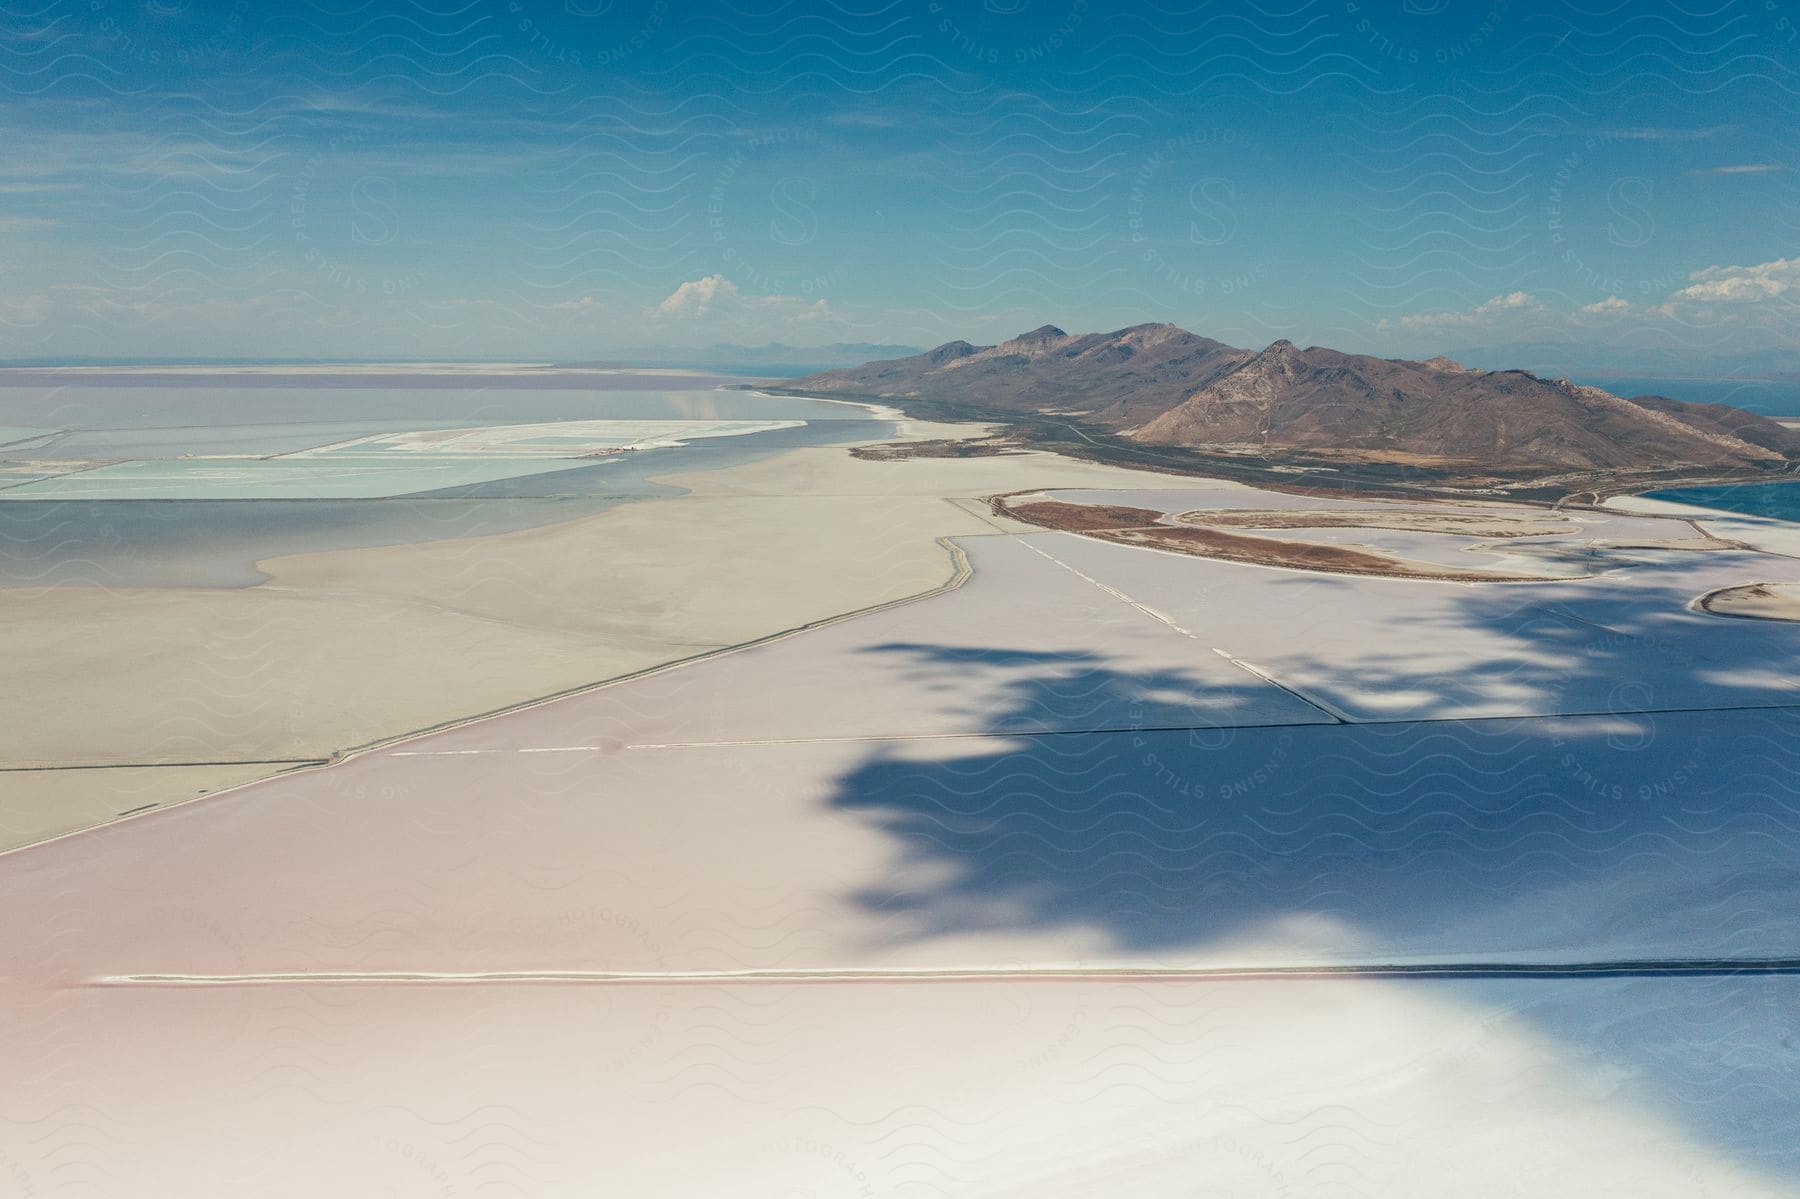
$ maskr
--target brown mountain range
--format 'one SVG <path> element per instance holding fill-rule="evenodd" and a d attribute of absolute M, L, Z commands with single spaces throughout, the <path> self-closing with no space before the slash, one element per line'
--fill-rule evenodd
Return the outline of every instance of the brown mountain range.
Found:
<path fill-rule="evenodd" d="M 1800 458 L 1800 435 L 1766 418 L 1722 405 L 1688 403 L 1655 396 L 1626 397 L 1517 370 L 1476 371 L 1441 357 L 1424 362 L 1370 357 L 1278 341 L 1260 352 L 1238 349 L 1167 324 L 1147 324 L 1103 334 L 1070 335 L 1048 325 L 992 347 L 953 341 L 923 354 L 822 373 L 790 382 L 786 391 L 924 401 L 981 415 L 1051 415 L 1141 444 L 1227 451 L 1296 451 L 1374 461 L 1404 459 L 1493 470 L 1633 470 L 1778 468 Z"/>

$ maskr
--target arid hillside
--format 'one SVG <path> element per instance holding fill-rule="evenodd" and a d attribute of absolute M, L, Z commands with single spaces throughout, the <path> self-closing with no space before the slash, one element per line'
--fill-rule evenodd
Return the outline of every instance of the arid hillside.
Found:
<path fill-rule="evenodd" d="M 1144 445 L 1321 453 L 1376 461 L 1409 458 L 1425 463 L 1493 470 L 1622 470 L 1777 467 L 1800 457 L 1800 435 L 1770 420 L 1726 406 L 1693 404 L 1655 396 L 1625 398 L 1594 388 L 1514 370 L 1476 371 L 1441 357 L 1423 362 L 1378 358 L 1278 341 L 1260 352 L 1238 349 L 1166 324 L 1148 324 L 1102 334 L 1071 335 L 1048 325 L 992 347 L 954 341 L 920 355 L 808 376 L 788 385 L 796 391 L 922 401 L 989 414 L 1051 415 Z"/>

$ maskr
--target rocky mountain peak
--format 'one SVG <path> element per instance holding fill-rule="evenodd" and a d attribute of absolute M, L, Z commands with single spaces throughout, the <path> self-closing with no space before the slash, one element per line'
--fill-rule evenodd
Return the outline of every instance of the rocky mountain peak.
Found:
<path fill-rule="evenodd" d="M 917 399 L 982 413 L 1050 414 L 1145 444 L 1203 449 L 1254 444 L 1262 452 L 1323 453 L 1384 464 L 1411 463 L 1425 469 L 1555 471 L 1773 468 L 1800 460 L 1800 435 L 1764 418 L 1726 407 L 1686 404 L 1658 397 L 1621 398 L 1600 389 L 1514 370 L 1471 370 L 1443 356 L 1423 362 L 1373 357 L 1275 340 L 1260 353 L 1238 349 L 1166 325 L 1149 324 L 1073 337 L 1048 324 L 995 347 L 952 342 L 919 356 L 817 375 L 796 382 L 800 392 Z"/>
<path fill-rule="evenodd" d="M 966 357 L 977 352 L 977 347 L 966 341 L 958 340 L 943 344 L 928 352 L 925 356 L 933 364 L 940 364 Z"/>

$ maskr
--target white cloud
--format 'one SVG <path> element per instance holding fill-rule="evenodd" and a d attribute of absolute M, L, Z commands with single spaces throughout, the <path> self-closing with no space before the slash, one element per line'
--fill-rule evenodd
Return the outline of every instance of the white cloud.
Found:
<path fill-rule="evenodd" d="M 655 307 L 653 315 L 663 318 L 698 318 L 714 316 L 728 316 L 742 319 L 757 316 L 774 316 L 783 321 L 815 322 L 834 315 L 824 298 L 812 301 L 781 295 L 760 295 L 745 293 L 721 273 L 681 284 Z"/>
<path fill-rule="evenodd" d="M 1753 303 L 1780 297 L 1792 290 L 1800 296 L 1800 257 L 1776 260 L 1749 266 L 1712 266 L 1689 274 L 1689 285 L 1668 296 L 1667 306 L 1686 303 L 1701 304 L 1728 304 Z"/>
<path fill-rule="evenodd" d="M 877 130 L 886 130 L 901 127 L 907 122 L 900 114 L 881 113 L 862 111 L 847 111 L 833 114 L 825 118 L 827 123 L 841 127 Z"/>
<path fill-rule="evenodd" d="M 1772 163 L 1747 163 L 1726 165 L 1711 168 L 1692 170 L 1688 174 L 1698 176 L 1726 176 L 1778 172 L 1787 169 L 1782 164 Z"/>
<path fill-rule="evenodd" d="M 1653 297 L 1639 304 L 1615 294 L 1584 305 L 1552 308 L 1530 292 L 1518 291 L 1497 295 L 1469 309 L 1425 312 L 1380 322 L 1380 327 L 1426 333 L 1454 331 L 1506 331 L 1517 334 L 1558 322 L 1603 319 L 1639 318 L 1656 321 L 1676 317 L 1692 323 L 1708 311 L 1722 318 L 1741 307 L 1782 297 L 1790 302 L 1800 298 L 1800 257 L 1746 266 L 1711 266 L 1691 273 L 1685 286 L 1658 301 Z"/>
<path fill-rule="evenodd" d="M 1544 304 L 1535 296 L 1522 290 L 1493 297 L 1471 309 L 1422 313 L 1399 318 L 1391 324 L 1410 329 L 1435 329 L 1476 326 L 1496 322 L 1504 318 L 1533 315 L 1544 311 Z M 1382 325 L 1392 327 L 1385 320 Z"/>
<path fill-rule="evenodd" d="M 1479 314 L 1501 311 L 1516 311 L 1521 310 L 1536 311 L 1544 306 L 1535 296 L 1523 291 L 1516 291 L 1503 295 L 1494 297 L 1474 310 Z"/>
<path fill-rule="evenodd" d="M 577 299 L 562 301 L 551 306 L 554 310 L 585 312 L 592 309 L 597 305 L 593 295 L 587 295 Z"/>
<path fill-rule="evenodd" d="M 656 315 L 664 317 L 692 317 L 705 316 L 723 301 L 729 301 L 738 295 L 736 286 L 723 275 L 716 274 L 680 284 L 673 293 L 660 302 L 655 309 Z"/>
<path fill-rule="evenodd" d="M 1692 128 L 1658 127 L 1636 127 L 1613 130 L 1603 135 L 1611 139 L 1637 141 L 1692 141 L 1709 139 L 1727 130 L 1728 126 L 1713 126 Z"/>

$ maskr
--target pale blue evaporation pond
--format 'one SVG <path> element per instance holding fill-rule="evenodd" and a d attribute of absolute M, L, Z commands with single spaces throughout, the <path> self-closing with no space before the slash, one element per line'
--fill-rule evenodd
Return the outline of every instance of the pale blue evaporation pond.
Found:
<path fill-rule="evenodd" d="M 739 465 L 791 448 L 892 436 L 893 425 L 851 405 L 718 389 L 712 380 L 660 390 L 634 386 L 606 388 L 303 387 L 289 381 L 266 387 L 0 387 L 0 427 L 10 431 L 67 430 L 50 438 L 0 448 L 0 458 L 173 459 L 185 454 L 282 454 L 373 433 L 560 420 L 631 419 L 806 420 L 806 425 L 620 455 L 609 461 L 384 499 L 228 500 L 54 500 L 0 504 L 0 586 L 94 585 L 243 587 L 266 579 L 254 563 L 286 554 L 422 542 L 516 531 L 583 517 L 632 500 L 681 494 L 680 489 L 652 481 L 658 475 Z"/>

